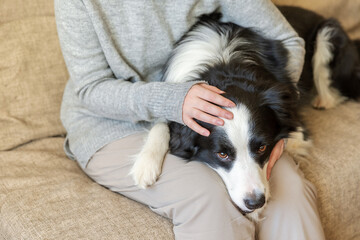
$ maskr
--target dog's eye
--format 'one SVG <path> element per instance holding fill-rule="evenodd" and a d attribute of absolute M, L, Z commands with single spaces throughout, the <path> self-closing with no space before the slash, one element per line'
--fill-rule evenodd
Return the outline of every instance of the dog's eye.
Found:
<path fill-rule="evenodd" d="M 219 152 L 218 154 L 217 152 L 217 155 L 220 159 L 224 161 L 225 159 L 225 161 L 229 159 L 229 158 L 228 154 L 223 152 Z"/>
<path fill-rule="evenodd" d="M 260 154 L 265 152 L 267 147 L 266 145 L 261 145 L 258 150 L 257 152 L 260 153 Z"/>

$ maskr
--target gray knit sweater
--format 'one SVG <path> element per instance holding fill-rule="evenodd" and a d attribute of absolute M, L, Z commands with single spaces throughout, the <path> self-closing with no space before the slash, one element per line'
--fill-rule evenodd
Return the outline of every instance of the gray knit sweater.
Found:
<path fill-rule="evenodd" d="M 182 123 L 182 105 L 187 92 L 195 82 L 181 83 L 172 83 L 160 82 L 162 67 L 169 55 L 174 44 L 196 21 L 196 17 L 202 14 L 209 13 L 220 7 L 226 21 L 231 21 L 240 25 L 257 29 L 268 37 L 282 41 L 290 52 L 289 68 L 294 80 L 298 79 L 302 68 L 304 55 L 304 42 L 294 31 L 269 0 L 123 0 L 119 1 L 99 0 L 55 0 L 55 10 L 58 33 L 64 58 L 70 75 L 64 94 L 61 111 L 61 119 L 67 131 L 65 150 L 69 157 L 78 161 L 81 167 L 85 167 L 92 155 L 103 146 L 115 140 L 148 128 L 150 122 L 162 118 Z"/>

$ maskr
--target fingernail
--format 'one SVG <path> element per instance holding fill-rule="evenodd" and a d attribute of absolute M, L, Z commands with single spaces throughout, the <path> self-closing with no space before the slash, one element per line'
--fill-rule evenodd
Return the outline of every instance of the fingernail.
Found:
<path fill-rule="evenodd" d="M 228 107 L 235 107 L 236 105 L 236 104 L 232 102 L 228 104 Z"/>
<path fill-rule="evenodd" d="M 202 135 L 207 137 L 211 134 L 210 133 L 209 131 L 203 131 Z"/>
<path fill-rule="evenodd" d="M 216 120 L 216 125 L 221 126 L 224 124 L 222 120 Z"/>
<path fill-rule="evenodd" d="M 233 119 L 233 114 L 231 113 L 226 113 L 226 118 L 229 119 Z"/>

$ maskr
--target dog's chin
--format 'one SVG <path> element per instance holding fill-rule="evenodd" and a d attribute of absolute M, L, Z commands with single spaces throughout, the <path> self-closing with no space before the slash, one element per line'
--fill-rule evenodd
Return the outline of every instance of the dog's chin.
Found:
<path fill-rule="evenodd" d="M 256 223 L 260 221 L 262 219 L 261 216 L 264 209 L 266 205 L 266 203 L 262 208 L 254 210 L 254 211 L 247 213 L 246 212 L 246 217 L 252 221 Z"/>
<path fill-rule="evenodd" d="M 239 207 L 235 205 L 240 212 L 247 217 L 251 221 L 256 223 L 262 220 L 262 213 L 265 208 L 267 204 L 266 202 L 265 205 L 261 208 L 252 211 L 246 210 L 244 210 Z"/>

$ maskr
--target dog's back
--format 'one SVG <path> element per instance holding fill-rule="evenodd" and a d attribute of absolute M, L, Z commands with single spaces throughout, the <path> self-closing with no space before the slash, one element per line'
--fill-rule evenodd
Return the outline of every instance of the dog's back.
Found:
<path fill-rule="evenodd" d="M 331 108 L 348 98 L 357 100 L 360 96 L 360 54 L 359 47 L 360 40 L 353 41 L 348 36 L 338 21 L 332 18 L 327 19 L 311 11 L 297 7 L 283 6 L 279 6 L 279 9 L 293 27 L 305 41 L 306 45 L 306 53 L 303 71 L 298 85 L 302 93 L 309 93 L 315 87 L 317 92 L 317 96 L 313 103 L 314 107 L 321 108 Z M 308 98 L 308 94 L 303 94 Z"/>

